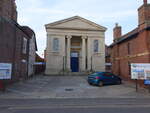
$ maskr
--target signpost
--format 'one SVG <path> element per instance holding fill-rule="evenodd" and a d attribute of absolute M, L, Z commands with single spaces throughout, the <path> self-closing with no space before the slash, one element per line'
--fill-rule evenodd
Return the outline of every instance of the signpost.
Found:
<path fill-rule="evenodd" d="M 0 80 L 9 79 L 11 79 L 12 68 L 12 64 L 6 63 L 0 63 Z"/>
<path fill-rule="evenodd" d="M 132 65 L 131 63 L 131 79 L 136 80 L 136 92 L 138 89 L 138 80 L 145 80 L 144 83 L 145 85 L 149 85 L 150 87 L 150 64 L 146 63 L 144 64 L 140 63 L 142 64 L 138 63 L 137 65 L 137 63 L 133 63 Z"/>
<path fill-rule="evenodd" d="M 4 91 L 5 91 L 5 86 L 3 82 L 3 80 L 10 79 L 11 79 L 12 68 L 12 64 L 8 63 L 0 63 L 0 89 Z"/>

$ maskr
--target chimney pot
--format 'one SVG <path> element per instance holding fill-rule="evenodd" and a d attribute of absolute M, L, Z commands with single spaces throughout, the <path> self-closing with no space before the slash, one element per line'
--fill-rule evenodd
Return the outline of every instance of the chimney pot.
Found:
<path fill-rule="evenodd" d="M 118 27 L 118 23 L 114 24 L 117 26 L 115 27 Z"/>

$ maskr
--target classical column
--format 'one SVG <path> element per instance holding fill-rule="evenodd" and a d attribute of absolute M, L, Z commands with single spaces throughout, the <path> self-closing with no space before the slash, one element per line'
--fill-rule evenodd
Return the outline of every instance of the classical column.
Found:
<path fill-rule="evenodd" d="M 67 37 L 67 69 L 70 71 L 71 70 L 70 65 L 70 52 L 71 40 L 72 37 L 69 35 Z"/>
<path fill-rule="evenodd" d="M 85 41 L 87 37 L 86 36 L 82 36 L 82 68 L 81 66 L 82 71 L 85 71 L 86 69 L 86 41 Z"/>
<path fill-rule="evenodd" d="M 92 68 L 91 63 L 91 59 L 92 61 L 91 56 L 92 58 L 91 51 L 91 47 L 92 49 L 91 45 L 91 41 L 89 37 L 87 39 L 87 49 L 88 47 L 87 53 L 88 61 L 87 59 L 88 67 L 88 71 L 91 71 L 91 66 Z"/>

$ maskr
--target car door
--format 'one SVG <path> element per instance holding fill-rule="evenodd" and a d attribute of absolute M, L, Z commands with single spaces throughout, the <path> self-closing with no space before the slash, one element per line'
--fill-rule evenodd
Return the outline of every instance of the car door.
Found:
<path fill-rule="evenodd" d="M 114 80 L 113 81 L 113 77 L 111 73 L 107 73 L 107 71 L 104 75 L 104 83 L 107 84 L 113 84 Z"/>
<path fill-rule="evenodd" d="M 114 83 L 118 83 L 119 79 L 118 76 L 114 75 L 113 74 L 114 78 Z"/>

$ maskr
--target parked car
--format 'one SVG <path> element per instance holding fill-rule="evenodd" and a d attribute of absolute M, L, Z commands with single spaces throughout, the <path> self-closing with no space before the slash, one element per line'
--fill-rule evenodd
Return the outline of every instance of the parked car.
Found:
<path fill-rule="evenodd" d="M 88 76 L 88 83 L 91 85 L 95 85 L 100 86 L 112 84 L 121 84 L 122 82 L 121 78 L 109 72 L 98 72 L 94 73 Z"/>

